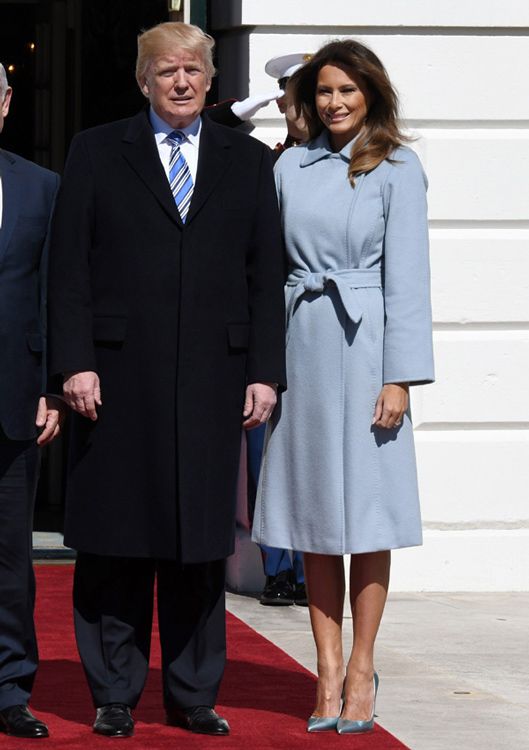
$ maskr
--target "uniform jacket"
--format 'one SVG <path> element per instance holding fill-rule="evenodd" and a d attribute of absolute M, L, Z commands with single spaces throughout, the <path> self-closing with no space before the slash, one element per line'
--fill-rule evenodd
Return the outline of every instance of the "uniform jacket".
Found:
<path fill-rule="evenodd" d="M 0 234 L 0 426 L 11 440 L 29 440 L 36 437 L 35 419 L 38 399 L 45 388 L 43 360 L 45 347 L 45 279 L 47 259 L 46 241 L 50 216 L 59 180 L 58 175 L 7 151 L 0 150 L 0 170 L 2 182 L 3 212 Z"/>
<path fill-rule="evenodd" d="M 97 423 L 74 414 L 69 467 L 65 542 L 79 550 L 102 554 L 180 559 L 184 562 L 201 562 L 226 557 L 233 549 L 235 498 L 244 392 L 248 382 L 269 381 L 285 386 L 283 274 L 279 218 L 268 149 L 252 138 L 203 119 L 197 177 L 187 222 L 182 225 L 160 160 L 146 110 L 134 117 L 80 133 L 72 143 L 52 230 L 50 269 L 50 372 L 96 370 L 101 380 L 103 405 Z"/>

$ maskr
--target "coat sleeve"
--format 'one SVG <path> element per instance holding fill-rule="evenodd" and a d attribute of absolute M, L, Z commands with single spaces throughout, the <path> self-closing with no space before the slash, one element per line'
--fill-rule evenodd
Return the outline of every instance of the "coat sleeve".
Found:
<path fill-rule="evenodd" d="M 432 325 L 426 193 L 427 181 L 417 156 L 409 149 L 402 149 L 395 154 L 383 191 L 385 216 L 384 263 L 385 329 L 384 334 L 383 383 L 407 382 L 414 384 L 434 382 L 434 374 L 432 338 Z"/>
<path fill-rule="evenodd" d="M 251 328 L 247 365 L 247 382 L 273 382 L 278 384 L 280 390 L 286 389 L 285 342 L 284 269 L 284 258 L 280 226 L 278 204 L 274 182 L 270 150 L 263 145 L 257 188 L 257 205 L 255 214 L 251 245 L 248 254 L 247 273 Z"/>
<path fill-rule="evenodd" d="M 48 282 L 48 324 L 49 352 L 48 371 L 50 376 L 73 371 L 87 371 L 97 369 L 93 340 L 92 304 L 90 286 L 90 256 L 94 209 L 93 192 L 93 175 L 89 156 L 82 135 L 78 135 L 72 142 L 56 204 L 50 235 Z"/>
<path fill-rule="evenodd" d="M 206 107 L 202 112 L 213 122 L 218 123 L 227 127 L 234 128 L 242 125 L 244 121 L 242 120 L 234 114 L 231 108 L 233 104 L 238 100 L 235 99 L 229 99 Z"/>

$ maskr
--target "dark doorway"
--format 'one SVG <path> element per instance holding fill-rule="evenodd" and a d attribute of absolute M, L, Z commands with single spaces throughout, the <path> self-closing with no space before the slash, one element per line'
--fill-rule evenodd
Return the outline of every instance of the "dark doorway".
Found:
<path fill-rule="evenodd" d="M 134 72 L 137 47 L 136 42 L 138 34 L 143 30 L 168 19 L 168 0 L 111 0 L 92 0 L 83 3 L 82 10 L 82 121 L 83 128 L 126 117 L 136 113 L 143 105 L 145 101 L 138 88 Z"/>
<path fill-rule="evenodd" d="M 6 68 L 9 81 L 14 90 L 13 104 L 2 138 L 4 147 L 54 170 L 62 171 L 71 137 L 79 130 L 130 115 L 142 106 L 143 100 L 134 78 L 134 65 L 136 53 L 136 37 L 141 30 L 168 19 L 168 0 L 42 0 L 0 0 L 0 59 Z"/>
<path fill-rule="evenodd" d="M 36 5 L 27 3 L 1 3 L 0 8 L 0 59 L 6 70 L 9 82 L 15 91 L 10 115 L 6 120 L 2 137 L 2 143 L 4 147 L 29 159 L 33 159 L 34 147 L 34 100 L 35 78 L 36 36 Z"/>

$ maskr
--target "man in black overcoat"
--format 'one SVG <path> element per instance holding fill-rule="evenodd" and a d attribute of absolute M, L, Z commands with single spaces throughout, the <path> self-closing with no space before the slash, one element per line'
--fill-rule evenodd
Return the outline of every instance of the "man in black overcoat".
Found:
<path fill-rule="evenodd" d="M 33 617 L 35 593 L 31 538 L 35 497 L 40 457 L 39 447 L 51 441 L 59 432 L 63 409 L 60 401 L 45 395 L 45 338 L 46 244 L 50 216 L 59 181 L 58 175 L 8 151 L 0 150 L 0 731 L 17 737 L 36 738 L 49 736 L 47 726 L 35 717 L 28 707 L 38 662 L 37 645 Z M 12 90 L 8 84 L 5 70 L 0 63 L 0 133 L 9 110 Z"/>
<path fill-rule="evenodd" d="M 285 388 L 283 273 L 282 243 L 269 149 L 254 139 L 200 117 L 214 71 L 211 60 L 212 39 L 197 27 L 168 22 L 146 32 L 139 37 L 137 80 L 151 106 L 134 117 L 82 132 L 72 143 L 53 224 L 50 266 L 50 372 L 64 375 L 64 396 L 74 410 L 67 490 L 65 543 L 78 550 L 74 588 L 76 637 L 97 712 L 94 731 L 116 737 L 133 734 L 131 711 L 140 696 L 147 674 L 155 576 L 162 652 L 164 702 L 169 721 L 200 733 L 227 734 L 230 727 L 213 710 L 225 662 L 224 559 L 233 552 L 235 504 L 241 425 L 249 429 L 268 420 L 276 400 L 276 390 Z"/>

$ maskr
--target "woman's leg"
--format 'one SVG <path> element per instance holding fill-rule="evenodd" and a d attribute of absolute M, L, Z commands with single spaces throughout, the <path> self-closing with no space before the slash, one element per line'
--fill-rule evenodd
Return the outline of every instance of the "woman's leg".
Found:
<path fill-rule="evenodd" d="M 373 662 L 375 641 L 387 597 L 391 556 L 390 550 L 351 556 L 350 583 L 350 596 L 353 619 L 353 647 L 347 667 L 345 686 L 345 703 L 342 715 L 343 719 L 361 721 L 370 719 L 373 711 L 373 681 L 374 667 Z"/>
<path fill-rule="evenodd" d="M 308 592 L 310 618 L 317 651 L 318 681 L 316 703 L 313 716 L 336 717 L 340 712 L 340 701 L 343 683 L 344 671 L 342 644 L 342 626 L 345 583 L 343 560 L 341 556 L 322 555 L 310 553 L 304 553 L 305 580 Z"/>

